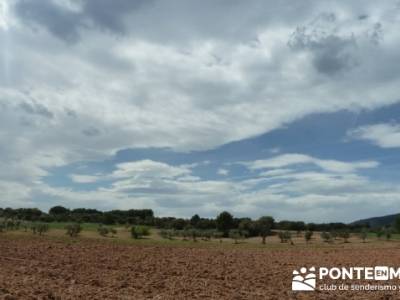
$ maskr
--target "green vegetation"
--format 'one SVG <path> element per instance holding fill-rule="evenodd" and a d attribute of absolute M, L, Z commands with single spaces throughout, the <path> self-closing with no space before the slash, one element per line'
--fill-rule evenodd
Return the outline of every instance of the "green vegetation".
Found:
<path fill-rule="evenodd" d="M 75 209 L 71 210 L 61 206 L 55 206 L 46 214 L 37 209 L 0 209 L 0 233 L 10 232 L 31 234 L 39 236 L 44 235 L 51 237 L 58 236 L 65 232 L 67 239 L 71 237 L 75 240 L 80 234 L 84 238 L 107 238 L 114 237 L 113 241 L 130 240 L 140 242 L 145 240 L 175 244 L 186 244 L 190 241 L 197 244 L 205 242 L 211 245 L 216 243 L 251 244 L 259 243 L 261 248 L 269 241 L 282 244 L 288 243 L 293 244 L 310 244 L 311 240 L 316 241 L 310 247 L 321 245 L 321 241 L 334 245 L 340 238 L 340 243 L 356 242 L 352 237 L 357 237 L 364 243 L 368 238 L 372 241 L 385 240 L 389 241 L 400 239 L 400 218 L 390 226 L 386 226 L 378 229 L 371 229 L 367 227 L 354 227 L 340 223 L 318 224 L 295 221 L 282 221 L 276 222 L 272 216 L 263 216 L 255 220 L 248 218 L 236 218 L 230 213 L 226 211 L 219 214 L 215 219 L 205 218 L 195 215 L 188 219 L 178 218 L 162 218 L 154 217 L 152 213 L 147 210 L 136 210 L 101 212 L 89 209 Z M 48 223 L 42 220 L 49 218 Z M 314 233 L 321 235 L 316 237 Z"/>
<path fill-rule="evenodd" d="M 304 236 L 306 243 L 309 243 L 310 242 L 313 235 L 313 231 L 307 230 L 304 235 Z"/>
<path fill-rule="evenodd" d="M 30 227 L 33 233 L 34 234 L 38 233 L 37 234 L 41 235 L 49 230 L 49 225 L 46 223 L 32 223 Z"/>
<path fill-rule="evenodd" d="M 111 227 L 107 227 L 102 225 L 100 225 L 97 229 L 98 232 L 101 236 L 106 237 L 110 235 L 112 237 L 117 234 L 117 230 Z"/>
<path fill-rule="evenodd" d="M 364 244 L 368 236 L 368 229 L 366 228 L 364 228 L 360 231 L 359 236 L 360 238 L 363 242 Z"/>
<path fill-rule="evenodd" d="M 292 235 L 290 231 L 286 230 L 287 231 L 280 231 L 278 234 L 279 240 L 280 238 L 281 243 L 286 243 L 290 241 L 291 244 L 293 244 L 292 237 Z"/>
<path fill-rule="evenodd" d="M 323 231 L 320 235 L 322 240 L 325 242 L 329 243 L 332 242 L 332 237 L 331 233 Z"/>
<path fill-rule="evenodd" d="M 259 218 L 256 224 L 257 228 L 259 233 L 262 238 L 262 244 L 265 244 L 266 240 L 266 237 L 271 234 L 271 230 L 273 226 L 274 222 L 274 220 L 272 217 L 268 216 L 264 216 L 264 217 Z"/>
<path fill-rule="evenodd" d="M 223 232 L 224 236 L 227 237 L 229 233 L 229 231 L 235 227 L 234 224 L 234 220 L 232 215 L 228 212 L 224 211 L 217 216 L 216 221 L 216 229 L 219 231 Z"/>
<path fill-rule="evenodd" d="M 65 226 L 66 232 L 66 234 L 70 236 L 71 237 L 77 237 L 81 231 L 82 229 L 81 225 L 79 223 L 75 223 L 73 224 L 69 224 Z"/>
<path fill-rule="evenodd" d="M 338 235 L 339 237 L 343 239 L 345 243 L 346 243 L 350 242 L 348 240 L 350 237 L 350 233 L 349 231 L 345 229 L 345 230 L 340 231 Z"/>
<path fill-rule="evenodd" d="M 144 237 L 142 236 L 146 236 L 150 235 L 150 231 L 149 227 L 145 226 L 132 226 L 131 229 L 131 234 L 132 238 L 137 239 Z"/>

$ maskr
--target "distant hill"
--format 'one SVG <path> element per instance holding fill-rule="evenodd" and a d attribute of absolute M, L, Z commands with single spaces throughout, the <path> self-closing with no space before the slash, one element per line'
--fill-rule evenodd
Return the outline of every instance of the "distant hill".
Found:
<path fill-rule="evenodd" d="M 388 225 L 392 225 L 395 220 L 399 215 L 400 217 L 400 213 L 396 214 L 388 215 L 385 216 L 375 217 L 359 220 L 352 223 L 350 224 L 354 225 L 369 224 L 369 225 L 371 228 L 375 228 L 382 227 Z"/>

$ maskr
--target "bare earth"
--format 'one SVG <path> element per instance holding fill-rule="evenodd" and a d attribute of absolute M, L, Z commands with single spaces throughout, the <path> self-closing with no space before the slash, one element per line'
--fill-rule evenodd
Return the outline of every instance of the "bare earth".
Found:
<path fill-rule="evenodd" d="M 71 243 L 43 238 L 11 238 L 0 235 L 0 299 L 400 299 L 400 292 L 346 292 L 340 291 L 330 292 L 291 292 L 292 271 L 303 266 L 372 266 L 379 265 L 400 266 L 400 249 L 397 243 L 379 248 L 373 247 L 318 249 L 290 247 L 283 249 L 240 249 L 152 246 L 122 245 L 87 240 Z"/>

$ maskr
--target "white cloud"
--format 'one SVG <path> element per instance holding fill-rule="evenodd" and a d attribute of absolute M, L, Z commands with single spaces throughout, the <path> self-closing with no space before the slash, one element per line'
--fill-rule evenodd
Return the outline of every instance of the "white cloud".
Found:
<path fill-rule="evenodd" d="M 280 169 L 275 169 L 264 171 L 260 173 L 260 176 L 267 177 L 271 177 L 283 175 L 289 174 L 295 171 L 293 169 L 283 168 L 278 168 Z"/>
<path fill-rule="evenodd" d="M 379 163 L 375 161 L 346 162 L 335 160 L 326 160 L 315 158 L 311 156 L 302 154 L 293 153 L 289 154 L 284 154 L 267 159 L 263 160 L 258 160 L 250 162 L 243 162 L 242 164 L 246 166 L 251 170 L 268 169 L 280 168 L 289 166 L 296 165 L 312 164 L 317 166 L 324 170 L 334 172 L 342 173 L 349 172 L 353 172 L 359 169 L 372 168 L 378 167 Z"/>
<path fill-rule="evenodd" d="M 208 180 L 195 176 L 189 165 L 174 166 L 160 162 L 148 160 L 142 160 L 117 165 L 116 171 L 101 175 L 101 179 L 112 180 L 110 187 L 100 187 L 90 191 L 75 190 L 71 188 L 51 187 L 39 181 L 31 191 L 18 187 L 22 194 L 10 196 L 20 198 L 19 204 L 27 204 L 31 193 L 37 193 L 45 198 L 56 199 L 57 203 L 72 207 L 97 207 L 103 209 L 124 209 L 133 207 L 142 208 L 152 208 L 157 215 L 189 217 L 195 212 L 203 216 L 212 217 L 222 210 L 228 210 L 238 216 L 249 216 L 272 215 L 278 219 L 299 219 L 316 222 L 343 221 L 351 221 L 358 218 L 388 213 L 399 198 L 400 190 L 393 184 L 378 182 L 356 173 L 357 168 L 346 168 L 354 172 L 340 172 L 324 169 L 317 171 L 304 171 L 297 165 L 291 164 L 291 168 L 256 169 L 259 173 L 250 178 L 238 180 L 234 180 L 227 177 L 220 180 Z M 15 185 L 10 191 L 14 191 Z"/>
<path fill-rule="evenodd" d="M 140 161 L 121 163 L 117 165 L 117 170 L 113 171 L 112 177 L 119 178 L 125 178 L 129 177 L 136 178 L 140 177 L 159 178 L 174 178 L 179 176 L 188 175 L 191 173 L 190 168 L 186 166 L 181 166 L 177 167 L 169 165 L 165 163 L 148 160 L 142 160 Z"/>
<path fill-rule="evenodd" d="M 218 176 L 219 175 L 226 176 L 229 174 L 229 170 L 223 168 L 219 168 L 217 171 Z"/>
<path fill-rule="evenodd" d="M 182 212 L 190 212 L 185 203 L 200 205 L 205 213 L 237 202 L 244 210 L 246 199 L 232 194 L 240 190 L 243 194 L 244 184 L 221 181 L 203 181 L 193 174 L 190 167 L 147 161 L 120 164 L 110 178 L 117 180 L 112 188 L 94 193 L 76 192 L 71 189 L 53 189 L 43 183 L 44 176 L 53 176 L 52 168 L 82 161 L 92 161 L 109 158 L 119 150 L 130 148 L 166 147 L 176 151 L 201 151 L 275 130 L 311 114 L 326 112 L 370 110 L 397 102 L 400 84 L 399 53 L 398 7 L 393 3 L 365 2 L 361 3 L 339 2 L 327 5 L 323 2 L 276 5 L 265 1 L 225 3 L 186 1 L 121 1 L 108 9 L 104 18 L 97 12 L 104 10 L 105 1 L 97 1 L 95 5 L 76 5 L 76 1 L 16 1 L 9 9 L 6 31 L 3 16 L 0 21 L 0 38 L 2 49 L 0 80 L 0 179 L 4 182 L 0 189 L 9 191 L 19 183 L 24 196 L 8 193 L 8 203 L 33 200 L 36 192 L 46 194 L 57 200 L 67 199 L 73 203 L 84 203 L 97 196 L 96 205 L 141 206 L 169 205 L 171 214 L 182 205 Z M 312 163 L 327 172 L 350 173 L 377 166 L 377 162 L 345 162 L 319 159 L 301 154 L 286 154 L 248 166 L 266 173 L 274 169 Z M 386 139 L 373 138 L 386 147 L 396 146 L 397 126 L 391 127 Z M 148 194 L 131 197 L 118 190 L 141 187 Z M 174 200 L 178 191 L 184 193 L 188 200 Z M 96 180 L 90 177 L 74 176 L 75 181 Z M 151 188 L 166 192 L 151 197 Z M 191 190 L 201 194 L 189 196 Z M 362 130 L 360 137 L 369 137 Z M 368 16 L 360 21 L 359 14 Z M 42 200 L 35 200 L 35 205 L 40 205 Z"/>
<path fill-rule="evenodd" d="M 347 133 L 350 138 L 364 140 L 371 142 L 376 145 L 383 148 L 396 148 L 400 147 L 400 124 L 382 123 L 380 124 L 368 125 L 357 128 L 352 130 Z"/>
<path fill-rule="evenodd" d="M 73 182 L 78 183 L 93 183 L 99 180 L 99 176 L 89 175 L 75 174 L 71 174 L 70 177 L 71 178 Z"/>

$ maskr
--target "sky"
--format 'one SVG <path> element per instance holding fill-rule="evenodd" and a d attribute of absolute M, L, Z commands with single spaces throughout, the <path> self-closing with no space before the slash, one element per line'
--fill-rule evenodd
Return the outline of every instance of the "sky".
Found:
<path fill-rule="evenodd" d="M 55 204 L 72 208 L 85 207 L 103 210 L 141 208 L 152 208 L 157 216 L 189 217 L 195 214 L 205 217 L 214 217 L 225 209 L 238 217 L 272 215 L 278 220 L 302 220 L 308 222 L 349 222 L 363 218 L 400 212 L 400 50 L 400 1 L 344 1 L 134 0 L 0 0 L 0 207 L 37 207 L 46 211 Z"/>

